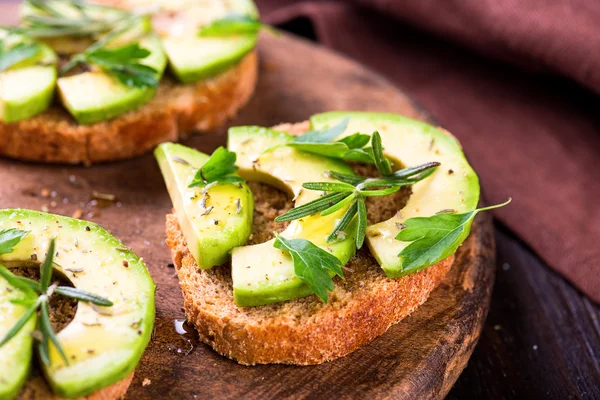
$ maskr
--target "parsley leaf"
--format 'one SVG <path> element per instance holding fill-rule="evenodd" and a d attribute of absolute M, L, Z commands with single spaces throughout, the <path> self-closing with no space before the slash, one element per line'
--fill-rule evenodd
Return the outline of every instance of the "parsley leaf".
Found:
<path fill-rule="evenodd" d="M 215 182 L 218 183 L 232 183 L 243 182 L 242 178 L 236 175 L 232 175 L 239 169 L 235 164 L 236 160 L 236 153 L 228 150 L 221 146 L 216 149 L 210 157 L 198 171 L 189 186 L 190 188 L 202 186 Z"/>
<path fill-rule="evenodd" d="M 241 34 L 252 34 L 258 33 L 261 29 L 265 29 L 276 36 L 278 36 L 278 32 L 270 26 L 251 16 L 236 13 L 232 13 L 220 19 L 214 21 L 200 28 L 198 35 L 206 37 L 209 36 L 229 36 Z"/>
<path fill-rule="evenodd" d="M 511 199 L 504 203 L 497 205 L 486 207 L 462 214 L 441 213 L 428 217 L 415 217 L 404 221 L 405 228 L 398 233 L 395 239 L 406 242 L 412 242 L 399 253 L 402 265 L 402 270 L 408 274 L 415 272 L 434 264 L 453 254 L 467 237 L 469 235 L 472 221 L 479 212 L 502 207 L 510 203 Z"/>
<path fill-rule="evenodd" d="M 327 292 L 333 290 L 334 284 L 330 272 L 343 278 L 342 264 L 336 257 L 305 239 L 286 239 L 279 235 L 274 243 L 274 247 L 287 252 L 291 255 L 294 265 L 295 274 L 309 285 L 312 291 L 326 304 L 328 300 L 328 296 Z"/>
<path fill-rule="evenodd" d="M 309 131 L 300 136 L 296 136 L 292 141 L 292 143 L 329 143 L 340 135 L 344 132 L 351 118 L 347 117 L 332 127 L 321 130 L 315 130 Z"/>
<path fill-rule="evenodd" d="M 151 54 L 149 50 L 143 48 L 137 43 L 132 43 L 117 48 L 111 49 L 101 46 L 93 46 L 84 52 L 74 57 L 71 62 L 61 69 L 61 73 L 66 73 L 75 66 L 80 63 L 94 64 L 116 77 L 119 81 L 129 87 L 145 88 L 148 87 L 157 87 L 159 83 L 159 73 L 153 68 L 139 62 Z"/>
<path fill-rule="evenodd" d="M 374 161 L 371 148 L 362 148 L 371 140 L 371 135 L 362 134 L 357 132 L 332 143 L 332 141 L 344 132 L 348 124 L 350 118 L 346 117 L 336 125 L 327 129 L 310 131 L 300 136 L 295 137 L 292 141 L 286 144 L 302 151 L 332 158 L 342 159 L 350 161 L 369 163 L 374 163 Z"/>
<path fill-rule="evenodd" d="M 31 58 L 37 55 L 41 49 L 40 45 L 36 43 L 28 43 L 20 42 L 10 46 L 7 43 L 7 38 L 11 36 L 8 36 L 0 42 L 0 72 L 4 71 L 17 64 L 23 61 Z"/>
<path fill-rule="evenodd" d="M 4 254 L 11 253 L 16 245 L 27 236 L 28 232 L 29 231 L 25 231 L 12 228 L 13 229 L 6 229 L 0 230 L 0 254 Z"/>

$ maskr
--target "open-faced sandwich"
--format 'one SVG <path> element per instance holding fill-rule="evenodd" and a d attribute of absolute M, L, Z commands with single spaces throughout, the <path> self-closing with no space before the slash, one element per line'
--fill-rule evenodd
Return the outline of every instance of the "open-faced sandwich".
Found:
<path fill-rule="evenodd" d="M 230 128 L 227 148 L 219 148 L 210 156 L 177 144 L 163 143 L 155 152 L 176 212 L 167 216 L 167 240 L 182 288 L 187 319 L 197 328 L 201 339 L 216 351 L 243 364 L 272 363 L 315 364 L 346 355 L 381 334 L 420 306 L 451 268 L 456 250 L 468 236 L 480 197 L 479 179 L 465 158 L 457 140 L 446 131 L 399 115 L 361 112 L 332 112 L 312 116 L 309 122 L 281 125 L 272 129 L 252 126 Z"/>
<path fill-rule="evenodd" d="M 90 222 L 34 211 L 18 209 L 7 209 L 0 212 L 0 399 L 29 399 L 70 398 L 119 399 L 125 394 L 133 376 L 133 372 L 150 339 L 154 324 L 154 284 L 142 260 L 104 229 Z"/>
<path fill-rule="evenodd" d="M 261 24 L 252 0 L 179 0 L 99 0 L 92 3 L 79 0 L 25 0 L 22 4 L 20 26 L 0 28 L 0 155 L 26 160 L 62 163 L 91 163 L 128 158 L 151 150 L 159 143 L 176 140 L 193 131 L 210 131 L 235 114 L 249 99 L 253 92 L 257 76 L 257 58 L 255 48 Z"/>

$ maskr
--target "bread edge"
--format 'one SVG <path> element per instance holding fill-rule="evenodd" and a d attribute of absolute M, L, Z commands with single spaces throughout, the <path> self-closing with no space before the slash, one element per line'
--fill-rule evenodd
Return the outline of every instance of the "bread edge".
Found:
<path fill-rule="evenodd" d="M 182 279 L 186 273 L 203 273 L 198 267 L 188 248 L 176 216 L 170 213 L 167 217 L 167 241 L 182 287 L 184 307 L 188 321 L 194 324 L 199 333 L 200 340 L 210 346 L 220 354 L 245 365 L 277 363 L 299 365 L 313 365 L 336 359 L 351 353 L 387 331 L 391 326 L 399 322 L 415 310 L 426 301 L 430 294 L 441 282 L 451 267 L 454 260 L 453 255 L 434 265 L 417 273 L 399 279 L 391 279 L 371 297 L 347 310 L 349 316 L 339 317 L 337 313 L 329 313 L 317 323 L 313 321 L 305 324 L 292 327 L 281 324 L 275 333 L 272 329 L 249 325 L 232 319 L 222 320 L 196 306 L 195 296 L 184 288 L 186 284 Z"/>
<path fill-rule="evenodd" d="M 157 95 L 148 103 L 137 109 L 110 120 L 90 125 L 78 125 L 65 110 L 52 109 L 28 119 L 8 124 L 0 122 L 0 155 L 25 161 L 49 163 L 90 165 L 94 163 L 113 161 L 135 157 L 151 151 L 158 144 L 169 141 L 178 141 L 194 131 L 208 132 L 217 128 L 234 116 L 250 99 L 254 92 L 258 75 L 258 57 L 256 48 L 244 57 L 238 64 L 213 78 L 187 85 L 161 82 Z"/>

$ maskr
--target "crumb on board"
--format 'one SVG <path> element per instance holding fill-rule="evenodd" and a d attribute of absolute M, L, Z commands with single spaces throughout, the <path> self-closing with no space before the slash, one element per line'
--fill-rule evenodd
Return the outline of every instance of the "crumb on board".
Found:
<path fill-rule="evenodd" d="M 151 385 L 151 380 L 147 378 L 144 378 L 143 383 L 142 381 L 142 386 L 145 387 Z"/>

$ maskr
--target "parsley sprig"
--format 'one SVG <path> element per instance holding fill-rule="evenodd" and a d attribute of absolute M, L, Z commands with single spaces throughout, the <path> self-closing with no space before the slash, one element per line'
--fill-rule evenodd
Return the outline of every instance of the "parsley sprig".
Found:
<path fill-rule="evenodd" d="M 70 61 L 61 68 L 61 74 L 64 74 L 81 64 L 92 64 L 97 66 L 111 74 L 126 86 L 140 88 L 157 87 L 159 83 L 159 75 L 157 70 L 140 62 L 152 53 L 148 50 L 143 48 L 137 43 L 132 43 L 116 48 L 112 48 L 108 47 L 110 42 L 128 30 L 139 21 L 139 17 L 128 21 L 128 23 L 116 28 L 101 39 L 96 42 L 83 52 L 72 57 Z"/>
<path fill-rule="evenodd" d="M 40 335 L 38 347 L 40 358 L 45 365 L 50 365 L 49 342 L 54 344 L 65 363 L 69 366 L 69 361 L 55 333 L 50 321 L 49 300 L 54 293 L 100 306 L 108 307 L 114 305 L 111 301 L 100 296 L 75 288 L 64 286 L 60 286 L 56 283 L 51 283 L 54 262 L 55 246 L 55 239 L 51 239 L 46 257 L 41 267 L 39 282 L 28 278 L 14 275 L 4 266 L 0 264 L 0 276 L 6 280 L 9 284 L 23 293 L 24 299 L 11 299 L 12 303 L 27 307 L 25 311 L 0 341 L 0 347 L 10 341 L 21 330 L 34 314 L 38 313 L 37 318 L 37 324 Z M 0 254 L 10 253 L 19 242 L 27 236 L 28 232 L 16 229 L 0 230 Z"/>
<path fill-rule="evenodd" d="M 302 151 L 332 158 L 340 159 L 351 162 L 374 163 L 372 147 L 364 147 L 371 140 L 371 136 L 359 133 L 358 132 L 335 141 L 333 140 L 341 135 L 346 129 L 349 122 L 350 118 L 346 117 L 337 124 L 331 127 L 320 130 L 312 130 L 294 138 L 290 141 L 284 144 L 269 148 L 264 152 L 269 152 L 278 147 L 285 146 L 293 147 Z"/>
<path fill-rule="evenodd" d="M 216 20 L 207 25 L 201 27 L 198 32 L 198 35 L 202 37 L 218 37 L 257 33 L 262 29 L 264 29 L 276 36 L 280 34 L 272 27 L 251 16 L 237 13 L 231 13 L 221 18 Z"/>
<path fill-rule="evenodd" d="M 431 175 L 441 163 L 431 162 L 393 172 L 390 161 L 384 156 L 380 134 L 376 130 L 373 134 L 371 139 L 373 162 L 382 176 L 378 178 L 368 178 L 356 175 L 345 174 L 334 171 L 328 171 L 328 175 L 339 182 L 309 182 L 302 184 L 305 189 L 322 191 L 327 193 L 319 198 L 295 208 L 277 217 L 275 221 L 282 222 L 295 220 L 318 213 L 322 216 L 331 214 L 343 208 L 348 207 L 342 218 L 337 223 L 327 239 L 328 243 L 336 241 L 357 215 L 358 218 L 356 240 L 356 248 L 362 248 L 366 232 L 366 219 L 367 215 L 365 201 L 367 197 L 380 196 L 387 196 L 399 190 L 402 186 L 411 185 Z"/>
<path fill-rule="evenodd" d="M 334 286 L 332 278 L 330 276 L 330 272 L 344 279 L 342 265 L 338 258 L 305 239 L 287 239 L 278 234 L 274 243 L 274 247 L 288 252 L 293 259 L 295 275 L 307 283 L 311 289 L 323 302 L 327 303 L 328 299 L 327 291 L 333 290 Z"/>
<path fill-rule="evenodd" d="M 237 158 L 236 153 L 228 150 L 221 146 L 215 150 L 210 157 L 197 172 L 189 186 L 189 188 L 206 186 L 206 185 L 218 183 L 236 183 L 243 182 L 242 178 L 235 174 L 238 168 L 235 164 Z"/>
<path fill-rule="evenodd" d="M 26 0 L 25 4 L 37 11 L 23 17 L 24 28 L 20 28 L 23 33 L 31 37 L 89 36 L 104 33 L 112 30 L 115 25 L 131 18 L 131 14 L 127 11 L 107 6 L 85 2 L 80 0 L 64 0 L 60 2 L 61 6 L 57 7 L 57 1 L 37 0 Z"/>
<path fill-rule="evenodd" d="M 399 253 L 403 274 L 411 274 L 436 263 L 455 253 L 458 248 L 469 235 L 472 221 L 479 212 L 498 208 L 508 205 L 511 201 L 510 197 L 505 203 L 477 209 L 466 213 L 457 214 L 450 211 L 439 213 L 429 217 L 418 217 L 407 219 L 403 224 L 404 226 L 395 239 L 406 242 L 412 242 Z"/>

